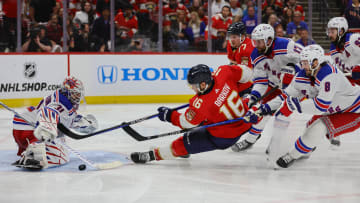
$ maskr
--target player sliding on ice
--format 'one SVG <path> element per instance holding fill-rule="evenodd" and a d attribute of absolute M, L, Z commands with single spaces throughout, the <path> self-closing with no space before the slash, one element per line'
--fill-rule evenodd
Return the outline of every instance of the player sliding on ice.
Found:
<path fill-rule="evenodd" d="M 166 107 L 159 107 L 159 120 L 169 122 L 181 128 L 190 128 L 198 125 L 215 123 L 241 117 L 247 112 L 248 108 L 239 95 L 239 91 L 243 85 L 250 81 L 252 76 L 252 71 L 246 65 L 227 65 L 221 66 L 212 74 L 208 66 L 200 64 L 191 68 L 188 73 L 187 78 L 188 83 L 197 94 L 190 100 L 190 105 L 184 114 L 172 110 Z M 240 121 L 234 123 L 213 127 L 195 130 L 185 134 L 168 145 L 162 146 L 146 152 L 135 152 L 131 154 L 131 159 L 136 163 L 144 163 L 155 160 L 172 159 L 182 156 L 220 149 L 225 149 L 231 146 L 246 132 L 250 129 L 251 124 Z"/>
<path fill-rule="evenodd" d="M 67 77 L 64 81 L 60 88 L 50 95 L 41 100 L 37 107 L 29 106 L 24 112 L 20 114 L 21 118 L 15 115 L 13 121 L 13 135 L 18 147 L 18 151 L 17 155 L 22 157 L 20 159 L 12 164 L 18 167 L 30 169 L 40 169 L 62 165 L 69 162 L 69 152 L 60 144 L 66 139 L 57 131 L 57 123 L 60 122 L 66 126 L 85 133 L 89 133 L 97 129 L 98 126 L 97 121 L 94 116 L 90 115 L 84 117 L 76 112 L 84 95 L 84 88 L 82 82 L 74 77 Z M 27 121 L 34 123 L 36 123 L 36 127 L 31 126 Z"/>
<path fill-rule="evenodd" d="M 303 135 L 296 140 L 294 148 L 288 153 L 279 158 L 276 163 L 281 167 L 286 168 L 292 164 L 295 160 L 307 155 L 312 152 L 324 135 L 329 139 L 355 130 L 360 127 L 360 87 L 352 85 L 342 72 L 328 62 L 323 50 L 319 45 L 311 45 L 304 48 L 300 55 L 302 70 L 298 73 L 282 95 L 268 103 L 272 110 L 279 108 L 276 115 L 290 116 L 294 111 L 314 115 L 310 121 L 308 121 L 307 127 Z M 250 117 L 256 122 L 260 112 L 256 111 Z M 299 100 L 305 97 L 309 98 L 301 102 Z"/>

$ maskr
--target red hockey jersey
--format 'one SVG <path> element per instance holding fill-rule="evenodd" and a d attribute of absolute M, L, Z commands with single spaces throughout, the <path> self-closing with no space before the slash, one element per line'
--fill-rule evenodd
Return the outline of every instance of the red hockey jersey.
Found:
<path fill-rule="evenodd" d="M 251 58 L 251 54 L 254 48 L 250 38 L 246 37 L 244 41 L 240 46 L 240 47 L 236 49 L 232 49 L 230 42 L 228 42 L 227 49 L 228 60 L 235 61 L 238 63 L 236 64 L 241 64 L 246 65 L 251 68 L 252 67 Z"/>
<path fill-rule="evenodd" d="M 222 65 L 213 74 L 214 84 L 210 92 L 204 95 L 196 95 L 190 99 L 190 105 L 184 114 L 180 114 L 179 112 L 175 111 L 172 113 L 171 120 L 173 124 L 182 128 L 189 128 L 194 127 L 200 124 L 211 124 L 244 116 L 248 109 L 248 107 L 243 103 L 242 99 L 239 95 L 239 91 L 242 87 L 242 85 L 248 83 L 252 76 L 252 72 L 247 66 L 227 65 Z M 214 136 L 224 138 L 234 138 L 246 132 L 251 126 L 251 124 L 240 121 L 234 123 L 208 128 L 206 129 Z"/>

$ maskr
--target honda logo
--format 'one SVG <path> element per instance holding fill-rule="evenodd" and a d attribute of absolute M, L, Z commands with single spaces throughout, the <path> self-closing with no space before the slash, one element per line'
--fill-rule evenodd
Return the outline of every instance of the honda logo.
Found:
<path fill-rule="evenodd" d="M 106 84 L 112 84 L 116 82 L 117 81 L 118 73 L 117 67 L 113 65 L 103 65 L 98 67 L 98 79 L 99 83 Z"/>

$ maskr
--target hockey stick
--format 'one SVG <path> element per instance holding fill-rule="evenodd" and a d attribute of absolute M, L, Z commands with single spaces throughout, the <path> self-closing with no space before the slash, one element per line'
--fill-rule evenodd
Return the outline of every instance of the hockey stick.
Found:
<path fill-rule="evenodd" d="M 202 126 L 198 126 L 186 129 L 179 130 L 166 133 L 158 134 L 159 135 L 148 136 L 146 137 L 139 134 L 135 131 L 133 131 L 139 135 L 135 137 L 134 138 L 138 141 L 142 141 L 154 139 L 172 135 L 180 134 L 200 129 L 212 127 L 228 124 L 243 120 L 245 121 L 247 120 L 243 117 L 239 117 L 239 118 L 224 121 L 207 125 Z"/>
<path fill-rule="evenodd" d="M 117 129 L 126 127 L 127 126 L 131 125 L 147 120 L 157 117 L 160 114 L 155 114 L 141 118 L 128 122 L 124 122 L 119 125 L 118 125 L 108 128 L 91 133 L 88 134 L 75 132 L 65 127 L 62 123 L 58 123 L 58 129 L 67 136 L 72 138 L 75 139 L 82 139 L 90 137 L 103 133 Z M 178 107 L 174 108 L 174 110 L 178 110 L 189 106 L 189 104 L 185 104 Z"/>
<path fill-rule="evenodd" d="M 68 149 L 70 152 L 74 154 L 81 160 L 85 163 L 96 169 L 101 170 L 115 168 L 120 166 L 123 164 L 119 161 L 116 161 L 108 163 L 95 163 L 89 160 L 82 155 L 77 151 L 73 149 L 63 141 L 60 141 L 66 149 Z M 34 127 L 36 126 L 35 123 L 31 122 L 23 117 L 17 112 L 0 101 L 0 105 L 4 107 L 6 109 L 13 113 L 18 117 L 24 120 L 32 126 Z"/>
<path fill-rule="evenodd" d="M 248 122 L 248 119 L 245 117 L 240 117 L 235 119 L 234 119 L 212 124 L 207 125 L 203 126 L 198 126 L 191 128 L 175 131 L 147 137 L 145 136 L 140 135 L 139 133 L 129 126 L 124 127 L 123 130 L 125 131 L 132 137 L 138 141 L 143 141 L 157 138 L 172 135 L 174 135 L 203 128 L 213 127 L 215 126 L 227 124 L 235 122 L 242 120 Z M 271 89 L 265 94 L 261 97 L 257 99 L 254 103 L 255 104 L 262 100 L 274 92 L 280 87 L 278 86 L 276 86 Z"/>

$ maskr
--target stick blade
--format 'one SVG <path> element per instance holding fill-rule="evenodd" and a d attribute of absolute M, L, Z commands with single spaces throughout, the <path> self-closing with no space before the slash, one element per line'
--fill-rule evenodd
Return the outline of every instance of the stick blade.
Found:
<path fill-rule="evenodd" d="M 143 141 L 147 140 L 147 138 L 141 135 L 132 128 L 130 126 L 126 126 L 122 128 L 124 131 L 136 140 L 139 141 Z M 125 124 L 127 123 L 122 123 Z"/>

